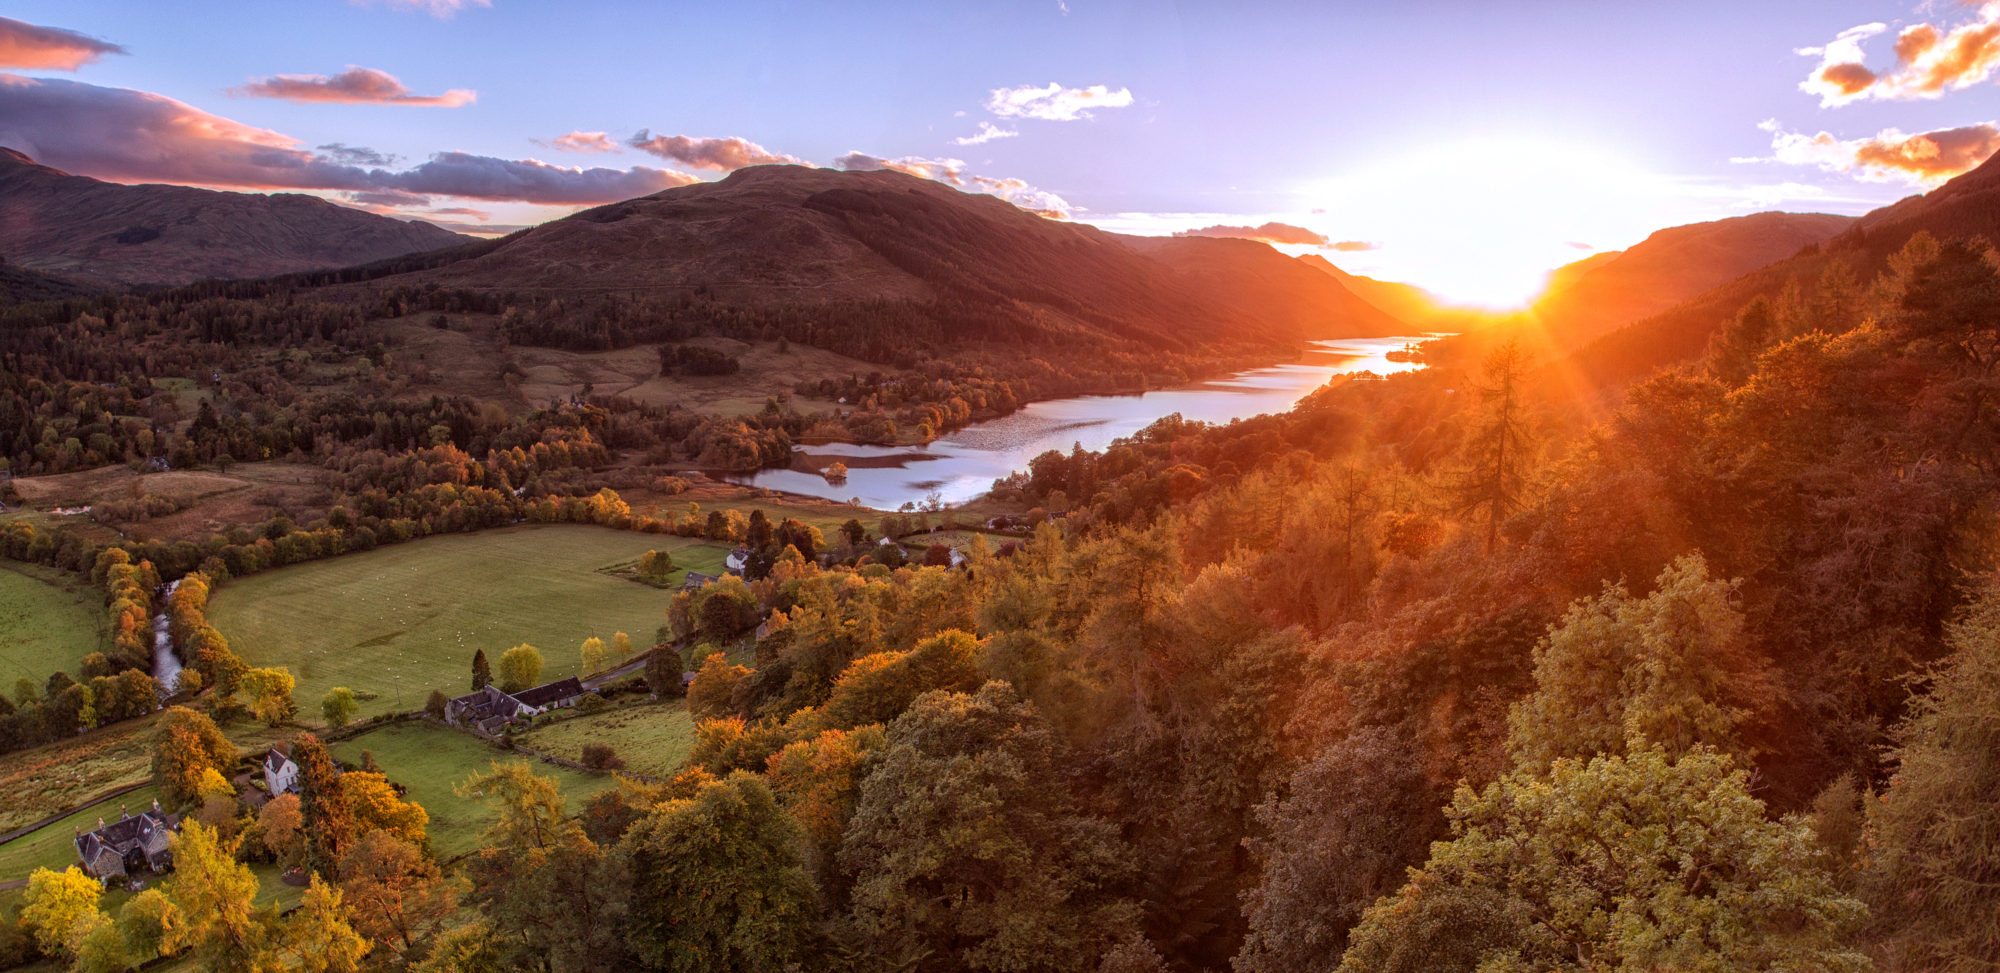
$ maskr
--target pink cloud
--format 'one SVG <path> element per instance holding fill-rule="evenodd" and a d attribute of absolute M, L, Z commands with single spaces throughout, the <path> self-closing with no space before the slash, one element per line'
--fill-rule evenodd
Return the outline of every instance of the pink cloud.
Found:
<path fill-rule="evenodd" d="M 643 128 L 626 142 L 629 146 L 647 153 L 694 168 L 729 171 L 753 165 L 774 164 L 807 164 L 795 157 L 772 152 L 755 143 L 739 137 L 719 138 L 659 135 L 655 136 Z"/>
<path fill-rule="evenodd" d="M 1897 180 L 1921 184 L 1935 184 L 1975 168 L 2000 149 L 2000 128 L 1990 122 L 1908 136 L 1892 128 L 1873 137 L 1843 140 L 1823 131 L 1815 135 L 1774 130 L 1773 143 L 1774 161 L 1798 165 L 1814 165 L 1829 171 L 1850 172 L 1870 181 Z"/>
<path fill-rule="evenodd" d="M 0 16 L 0 67 L 73 71 L 106 55 L 127 53 L 123 47 L 64 29 L 34 25 Z"/>
<path fill-rule="evenodd" d="M 550 140 L 533 139 L 536 144 L 562 151 L 593 154 L 611 152 L 619 149 L 620 145 L 605 132 L 574 131 Z"/>
<path fill-rule="evenodd" d="M 1863 42 L 1888 30 L 1885 24 L 1875 23 L 1849 28 L 1823 47 L 1805 48 L 1799 53 L 1820 57 L 1821 63 L 1800 87 L 1803 91 L 1821 96 L 1823 106 L 1836 106 L 1864 99 L 1887 100 L 1931 99 L 1984 82 L 2000 70 L 2000 2 L 1981 3 L 1973 20 L 1949 27 L 1920 22 L 1899 31 L 1894 46 L 1896 64 L 1880 71 L 1866 67 Z"/>
<path fill-rule="evenodd" d="M 988 177 L 967 172 L 964 161 L 947 158 L 928 158 L 909 156 L 891 159 L 856 151 L 835 159 L 836 166 L 848 171 L 879 169 L 890 170 L 962 188 L 969 188 L 998 197 L 1021 209 L 1049 218 L 1067 219 L 1074 208 L 1056 194 L 1036 188 L 1017 178 Z"/>
<path fill-rule="evenodd" d="M 441 95 L 415 95 L 394 76 L 378 70 L 352 65 L 338 75 L 282 75 L 256 80 L 242 87 L 229 89 L 235 95 L 273 98 L 302 103 L 385 104 L 426 107 L 460 107 L 476 101 L 476 92 L 466 89 L 452 89 Z"/>
<path fill-rule="evenodd" d="M 545 204 L 601 204 L 698 181 L 689 174 L 644 167 L 625 169 L 563 167 L 532 159 L 509 160 L 457 152 L 440 152 L 412 168 L 395 170 L 351 164 L 358 151 L 344 147 L 341 153 L 307 151 L 296 138 L 219 117 L 159 94 L 66 81 L 0 74 L 0 143 L 58 168 L 113 181 L 174 183 L 237 189 L 298 189 L 354 192 L 391 191 L 420 196 L 449 196 Z"/>

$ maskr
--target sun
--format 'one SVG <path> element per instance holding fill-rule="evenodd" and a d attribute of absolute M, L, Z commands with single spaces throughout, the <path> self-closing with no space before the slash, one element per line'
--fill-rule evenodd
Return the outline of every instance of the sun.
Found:
<path fill-rule="evenodd" d="M 1605 148 L 1553 139 L 1507 135 L 1463 138 L 1429 145 L 1361 166 L 1309 186 L 1308 197 L 1339 221 L 1343 232 L 1381 242 L 1381 248 L 1339 262 L 1350 271 L 1418 284 L 1451 303 L 1499 310 L 1524 306 L 1540 293 L 1550 270 L 1603 249 L 1625 246 L 1674 218 L 1670 182 Z"/>

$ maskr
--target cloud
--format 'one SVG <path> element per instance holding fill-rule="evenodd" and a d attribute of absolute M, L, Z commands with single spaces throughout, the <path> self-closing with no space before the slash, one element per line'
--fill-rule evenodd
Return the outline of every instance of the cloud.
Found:
<path fill-rule="evenodd" d="M 1593 251 L 1597 249 L 1594 245 L 1586 243 L 1574 241 L 1564 242 L 1564 246 L 1580 250 Z"/>
<path fill-rule="evenodd" d="M 772 152 L 755 143 L 739 137 L 718 138 L 654 135 L 643 128 L 625 143 L 635 149 L 694 168 L 727 171 L 754 165 L 771 164 L 810 164 L 796 157 Z"/>
<path fill-rule="evenodd" d="M 232 95 L 274 98 L 300 103 L 385 104 L 427 107 L 460 107 L 476 101 L 476 92 L 466 89 L 453 89 L 441 95 L 415 95 L 394 76 L 378 70 L 351 65 L 338 75 L 283 75 L 255 80 L 242 87 L 228 89 Z"/>
<path fill-rule="evenodd" d="M 1821 63 L 1800 86 L 1803 91 L 1820 96 L 1822 108 L 1841 105 L 1864 99 L 1888 100 L 1931 99 L 1984 82 L 2000 70 L 2000 0 L 1980 4 L 1974 19 L 1950 28 L 1922 22 L 1900 30 L 1894 43 L 1895 65 L 1880 71 L 1866 67 L 1863 42 L 1888 30 L 1885 24 L 1873 23 L 1850 28 L 1822 47 L 1800 49 L 1799 53 L 1820 58 Z"/>
<path fill-rule="evenodd" d="M 963 188 L 970 188 L 1002 199 L 1019 208 L 1048 218 L 1067 219 L 1075 209 L 1057 194 L 1035 188 L 1019 178 L 990 177 L 966 172 L 964 161 L 950 158 L 926 158 L 910 156 L 890 159 L 856 151 L 835 159 L 836 166 L 847 171 L 886 169 Z"/>
<path fill-rule="evenodd" d="M 449 19 L 462 10 L 471 7 L 491 8 L 491 0 L 350 0 L 358 5 L 369 6 L 379 2 L 398 10 L 425 12 L 440 20 Z"/>
<path fill-rule="evenodd" d="M 1326 236 L 1298 226 L 1275 222 L 1268 222 L 1259 226 L 1235 225 L 1217 225 L 1175 232 L 1175 237 L 1206 237 L 1247 239 L 1276 244 L 1309 245 L 1324 248 L 1332 246 Z M 1344 249 L 1372 249 L 1370 245 L 1347 241 L 1337 247 Z"/>
<path fill-rule="evenodd" d="M 620 148 L 619 144 L 605 132 L 574 131 L 550 140 L 532 139 L 536 144 L 561 151 L 595 154 L 616 151 Z"/>
<path fill-rule="evenodd" d="M 291 189 L 357 192 L 392 191 L 425 196 L 451 196 L 545 204 L 598 204 L 643 195 L 698 180 L 684 173 L 641 167 L 623 169 L 563 167 L 536 160 L 508 160 L 456 152 L 437 153 L 415 167 L 398 171 L 353 164 L 355 150 L 308 152 L 293 137 L 219 117 L 159 94 L 66 81 L 0 74 L 0 145 L 11 146 L 50 166 L 101 178 L 133 182 L 162 182 L 236 189 Z"/>
<path fill-rule="evenodd" d="M 374 190 L 346 193 L 346 199 L 363 206 L 388 209 L 418 207 L 429 205 L 429 197 L 392 190 Z"/>
<path fill-rule="evenodd" d="M 341 143 L 331 143 L 318 146 L 317 150 L 327 158 L 343 164 L 381 167 L 393 166 L 400 161 L 400 157 L 379 152 L 370 148 L 349 146 Z"/>
<path fill-rule="evenodd" d="M 954 143 L 962 146 L 983 144 L 997 139 L 1015 137 L 1020 133 L 1016 130 L 1002 129 L 988 121 L 980 121 L 978 133 L 970 136 L 955 138 Z"/>
<path fill-rule="evenodd" d="M 123 47 L 65 29 L 34 25 L 0 16 L 0 67 L 73 71 L 108 54 L 127 54 Z"/>
<path fill-rule="evenodd" d="M 1066 88 L 1054 81 L 1045 87 L 1026 85 L 992 90 L 984 104 L 987 110 L 1000 117 L 1032 118 L 1055 121 L 1073 121 L 1092 117 L 1091 110 L 1131 106 L 1135 100 L 1127 87 L 1113 91 L 1103 84 L 1084 88 Z"/>
<path fill-rule="evenodd" d="M 1361 252 L 1377 250 L 1381 248 L 1380 244 L 1366 241 L 1347 240 L 1349 241 L 1337 241 L 1328 245 L 1327 249 L 1343 252 Z"/>
<path fill-rule="evenodd" d="M 1769 161 L 1795 165 L 1812 165 L 1828 171 L 1850 172 L 1867 181 L 1897 180 L 1920 184 L 1935 184 L 1972 169 L 2000 150 L 2000 128 L 1990 122 L 1912 135 L 1891 128 L 1869 138 L 1842 140 L 1824 131 L 1812 136 L 1773 128 L 1773 154 Z"/>

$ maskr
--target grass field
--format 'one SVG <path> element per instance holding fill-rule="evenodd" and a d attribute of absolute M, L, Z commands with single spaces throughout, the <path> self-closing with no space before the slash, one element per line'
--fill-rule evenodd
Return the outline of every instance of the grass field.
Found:
<path fill-rule="evenodd" d="M 8 562 L 0 565 L 0 686 L 10 693 L 16 679 L 26 677 L 40 684 L 57 669 L 78 675 L 83 657 L 102 648 L 102 599 L 79 577 L 37 565 Z"/>
<path fill-rule="evenodd" d="M 568 719 L 539 726 L 518 738 L 523 745 L 565 759 L 580 761 L 584 745 L 595 743 L 611 744 L 629 772 L 660 778 L 669 777 L 681 767 L 694 744 L 693 721 L 680 700 L 664 703 L 646 703 L 623 707 L 592 716 Z"/>
<path fill-rule="evenodd" d="M 153 729 L 160 713 L 145 718 L 128 721 L 72 739 L 9 754 L 0 763 L 0 832 L 15 830 L 50 815 L 77 807 L 113 788 L 149 779 Z M 252 751 L 291 737 L 297 730 L 265 728 L 262 724 L 236 724 L 224 730 L 240 751 Z"/>
<path fill-rule="evenodd" d="M 476 849 L 480 836 L 498 816 L 485 799 L 459 797 L 453 789 L 472 775 L 488 771 L 494 761 L 524 759 L 466 734 L 430 723 L 418 721 L 397 724 L 336 743 L 331 748 L 337 759 L 359 764 L 363 750 L 368 750 L 389 780 L 407 787 L 407 796 L 424 807 L 430 817 L 429 833 L 435 853 L 442 859 L 449 859 Z M 570 811 L 575 812 L 591 795 L 616 786 L 614 777 L 582 774 L 542 762 L 530 763 L 536 773 L 558 779 Z"/>
<path fill-rule="evenodd" d="M 158 795 L 157 787 L 148 787 L 84 808 L 66 818 L 0 846 L 0 882 L 24 879 L 38 866 L 57 870 L 78 863 L 72 841 L 77 827 L 87 831 L 97 828 L 99 819 L 109 822 L 118 820 L 121 808 L 135 815 L 148 808 Z"/>
<path fill-rule="evenodd" d="M 364 696 L 359 716 L 420 708 L 433 687 L 455 697 L 470 690 L 470 659 L 481 648 L 497 671 L 501 652 L 524 641 L 543 650 L 543 682 L 577 673 L 581 642 L 625 630 L 640 650 L 652 643 L 673 593 L 604 573 L 653 549 L 672 550 L 676 560 L 705 558 L 693 550 L 721 551 L 699 540 L 573 525 L 537 525 L 438 537 L 257 574 L 228 584 L 213 596 L 208 616 L 250 666 L 287 666 L 297 680 L 295 694 L 302 721 L 317 721 L 319 699 L 332 687 L 345 686 Z"/>

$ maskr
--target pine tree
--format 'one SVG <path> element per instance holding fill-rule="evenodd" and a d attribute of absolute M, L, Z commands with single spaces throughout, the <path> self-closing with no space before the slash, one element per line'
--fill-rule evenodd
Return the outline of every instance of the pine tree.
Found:
<path fill-rule="evenodd" d="M 482 649 L 477 649 L 474 654 L 472 665 L 472 680 L 471 691 L 476 693 L 491 683 L 491 668 Z"/>

